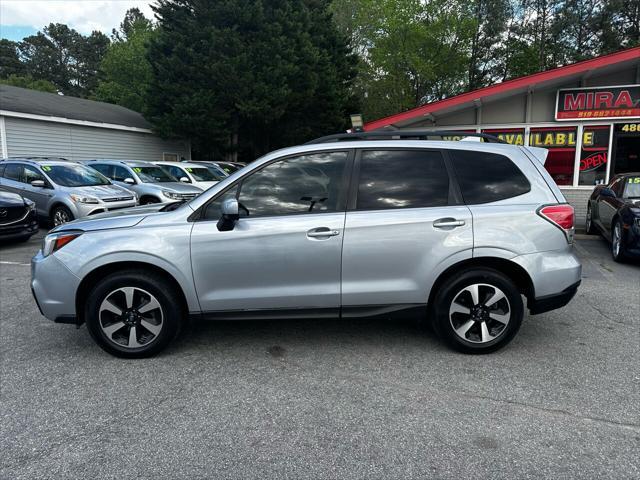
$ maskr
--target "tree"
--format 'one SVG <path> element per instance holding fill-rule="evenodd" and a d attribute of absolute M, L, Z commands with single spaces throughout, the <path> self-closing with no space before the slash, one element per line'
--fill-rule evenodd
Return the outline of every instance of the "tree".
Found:
<path fill-rule="evenodd" d="M 157 34 L 152 38 L 148 55 L 153 73 L 148 99 L 147 117 L 161 135 L 190 137 L 196 149 L 204 155 L 209 153 L 254 156 L 274 148 L 297 142 L 344 127 L 351 76 L 342 59 L 333 65 L 345 47 L 337 34 L 331 35 L 324 29 L 333 28 L 328 15 L 321 17 L 327 5 L 301 0 L 161 0 L 154 8 L 159 24 Z M 324 26 L 314 26 L 313 18 L 330 22 Z"/>
<path fill-rule="evenodd" d="M 26 69 L 20 60 L 18 53 L 18 43 L 5 39 L 0 39 L 0 78 L 6 78 L 13 75 L 23 75 Z"/>
<path fill-rule="evenodd" d="M 93 99 L 117 104 L 141 112 L 145 109 L 147 92 L 152 78 L 152 70 L 147 55 L 148 45 L 154 33 L 153 26 L 148 20 L 139 18 L 132 20 L 133 16 L 131 12 L 138 9 L 133 9 L 128 11 L 118 33 L 114 30 L 114 39 L 100 65 L 100 79 L 93 95 Z"/>
<path fill-rule="evenodd" d="M 45 80 L 34 80 L 32 77 L 28 76 L 11 75 L 6 78 L 0 79 L 0 84 L 8 85 L 51 93 L 57 93 L 57 89 L 52 83 Z"/>
<path fill-rule="evenodd" d="M 120 25 L 118 30 L 114 29 L 112 31 L 112 38 L 115 42 L 119 42 L 128 40 L 130 36 L 136 32 L 143 31 L 150 31 L 154 29 L 151 20 L 147 19 L 141 11 L 136 7 L 128 9 L 123 20 Z"/>
<path fill-rule="evenodd" d="M 35 35 L 27 37 L 20 42 L 18 47 L 27 73 L 35 79 L 47 80 L 56 86 L 59 91 L 67 95 L 86 97 L 97 84 L 97 70 L 109 43 L 109 38 L 99 32 L 93 32 L 88 36 L 83 36 L 76 31 L 63 24 L 51 24 Z"/>

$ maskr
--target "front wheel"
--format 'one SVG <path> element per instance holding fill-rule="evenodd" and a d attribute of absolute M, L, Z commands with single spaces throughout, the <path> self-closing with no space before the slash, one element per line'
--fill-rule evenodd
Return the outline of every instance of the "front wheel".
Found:
<path fill-rule="evenodd" d="M 116 356 L 127 358 L 139 358 L 151 356 L 163 350 L 177 334 L 182 323 L 183 317 L 182 304 L 173 286 L 161 276 L 136 270 L 112 273 L 100 281 L 89 295 L 85 308 L 85 319 L 89 332 L 98 345 L 106 351 Z"/>
<path fill-rule="evenodd" d="M 507 345 L 514 337 L 520 328 L 524 312 L 523 302 L 519 291 L 511 279 L 499 272 L 491 269 L 475 269 L 457 275 L 447 280 L 436 294 L 432 310 L 433 316 L 432 320 L 434 328 L 439 337 L 451 347 L 465 353 L 480 354 L 493 352 Z"/>
<path fill-rule="evenodd" d="M 69 208 L 63 205 L 58 205 L 60 206 L 55 207 L 51 213 L 51 222 L 53 225 L 55 227 L 74 220 L 74 217 L 72 213 Z"/>

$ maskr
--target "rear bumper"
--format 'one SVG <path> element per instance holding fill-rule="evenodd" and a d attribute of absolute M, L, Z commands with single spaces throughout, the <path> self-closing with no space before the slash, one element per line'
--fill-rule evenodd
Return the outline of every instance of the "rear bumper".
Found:
<path fill-rule="evenodd" d="M 537 298 L 530 300 L 527 305 L 531 315 L 535 315 L 543 313 L 563 307 L 568 304 L 575 295 L 581 282 L 579 281 L 573 285 L 572 285 L 560 293 Z"/>

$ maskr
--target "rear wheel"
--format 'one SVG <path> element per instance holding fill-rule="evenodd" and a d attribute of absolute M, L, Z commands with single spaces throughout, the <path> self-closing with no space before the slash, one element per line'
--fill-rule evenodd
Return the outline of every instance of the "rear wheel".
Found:
<path fill-rule="evenodd" d="M 521 295 L 513 281 L 500 272 L 489 269 L 476 269 L 454 276 L 445 282 L 435 296 L 433 310 L 433 326 L 439 337 L 451 347 L 461 352 L 477 354 L 488 353 L 498 350 L 508 344 L 519 330 L 524 312 Z"/>
<path fill-rule="evenodd" d="M 625 255 L 623 237 L 623 228 L 621 220 L 617 219 L 614 224 L 612 230 L 612 240 L 611 244 L 612 254 L 614 261 L 619 262 L 623 262 L 625 259 Z"/>
<path fill-rule="evenodd" d="M 592 235 L 596 234 L 598 232 L 593 224 L 593 217 L 592 210 L 590 202 L 587 207 L 586 219 L 585 224 L 585 229 L 587 234 Z"/>
<path fill-rule="evenodd" d="M 59 205 L 54 208 L 51 213 L 51 222 L 54 227 L 74 220 L 74 217 L 72 213 L 69 208 L 63 205 Z"/>
<path fill-rule="evenodd" d="M 85 308 L 85 318 L 89 332 L 101 348 L 114 355 L 126 358 L 139 358 L 151 356 L 163 350 L 177 334 L 182 323 L 184 313 L 181 307 L 181 302 L 172 285 L 161 276 L 135 270 L 112 273 L 98 283 L 89 295 Z"/>

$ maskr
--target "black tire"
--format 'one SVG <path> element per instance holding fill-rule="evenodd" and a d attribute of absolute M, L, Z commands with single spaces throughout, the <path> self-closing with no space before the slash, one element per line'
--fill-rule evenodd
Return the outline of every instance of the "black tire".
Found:
<path fill-rule="evenodd" d="M 593 223 L 593 221 L 591 203 L 589 202 L 587 206 L 587 210 L 585 224 L 585 229 L 587 234 L 590 235 L 594 235 L 598 233 L 597 229 L 596 228 Z"/>
<path fill-rule="evenodd" d="M 113 355 L 124 358 L 142 358 L 152 356 L 160 352 L 178 335 L 184 320 L 184 313 L 181 300 L 173 285 L 160 275 L 139 270 L 127 270 L 113 273 L 100 280 L 89 294 L 84 311 L 84 318 L 91 336 L 101 348 Z M 137 292 L 149 293 L 159 302 L 160 313 L 156 310 L 138 317 L 136 332 L 136 345 L 140 341 L 140 347 L 128 347 L 131 326 L 123 323 L 131 319 L 124 311 L 122 316 L 100 309 L 107 298 L 115 300 L 114 294 L 119 295 L 118 289 L 132 288 Z M 160 317 L 159 332 L 155 335 L 141 326 L 141 320 L 156 321 Z M 103 328 L 122 322 L 123 326 L 109 337 Z M 143 293 L 133 294 L 134 307 L 137 298 L 145 300 Z M 126 307 L 120 301 L 118 307 Z M 126 301 L 123 292 L 121 299 Z M 143 303 L 140 308 L 145 308 Z"/>
<path fill-rule="evenodd" d="M 625 251 L 624 232 L 625 232 L 622 221 L 618 217 L 613 223 L 611 232 L 611 249 L 612 257 L 615 262 L 622 263 L 626 261 L 627 257 Z M 616 245 L 616 241 L 618 241 L 620 245 Z M 619 237 L 616 240 L 616 235 Z"/>
<path fill-rule="evenodd" d="M 144 196 L 146 197 L 142 197 L 140 201 L 140 205 L 147 205 L 161 203 L 161 202 L 158 198 L 150 196 Z"/>
<path fill-rule="evenodd" d="M 72 213 L 69 208 L 64 205 L 57 205 L 51 212 L 50 217 L 50 221 L 53 226 L 57 226 L 74 220 L 74 217 Z"/>
<path fill-rule="evenodd" d="M 440 287 L 433 300 L 431 311 L 433 327 L 437 335 L 450 347 L 461 352 L 471 354 L 482 354 L 494 352 L 507 345 L 514 337 L 520 328 L 523 319 L 524 309 L 521 294 L 512 280 L 501 272 L 487 268 L 477 268 L 452 276 Z M 450 311 L 456 299 L 456 305 L 461 306 L 458 302 L 468 299 L 468 313 L 453 313 L 450 319 Z M 479 302 L 474 306 L 470 291 L 468 295 L 462 292 L 474 285 L 480 285 L 478 292 Z M 487 302 L 499 290 L 505 297 L 489 307 L 485 307 L 483 302 Z M 458 330 L 464 330 L 464 325 L 473 324 L 465 332 L 465 339 L 459 335 L 454 327 L 459 320 Z M 502 317 L 509 315 L 506 324 L 493 319 L 490 314 Z M 486 331 L 488 341 L 476 338 L 485 335 Z M 476 317 L 484 320 L 474 321 Z"/>

